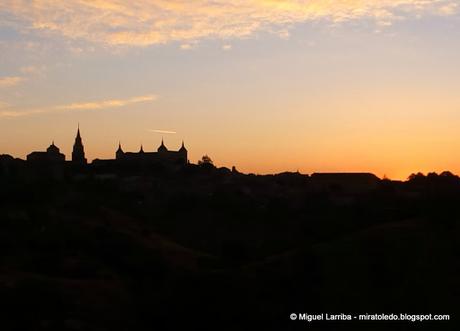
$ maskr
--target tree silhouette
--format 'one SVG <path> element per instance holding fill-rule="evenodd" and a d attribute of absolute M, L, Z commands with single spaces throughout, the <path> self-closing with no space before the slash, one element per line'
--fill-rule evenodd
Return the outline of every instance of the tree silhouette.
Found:
<path fill-rule="evenodd" d="M 214 164 L 212 160 L 208 155 L 203 155 L 205 156 L 202 156 L 201 160 L 198 161 L 198 165 L 203 166 L 214 166 Z"/>

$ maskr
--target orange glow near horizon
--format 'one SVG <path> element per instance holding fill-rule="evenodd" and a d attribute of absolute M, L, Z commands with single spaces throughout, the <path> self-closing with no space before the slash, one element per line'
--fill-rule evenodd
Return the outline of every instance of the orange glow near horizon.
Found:
<path fill-rule="evenodd" d="M 39 0 L 32 3 L 20 0 L 5 0 L 0 5 L 0 153 L 23 158 L 32 151 L 45 149 L 53 139 L 69 159 L 78 122 L 88 160 L 113 158 L 120 140 L 125 150 L 138 151 L 142 143 L 145 150 L 156 150 L 163 136 L 169 149 L 178 149 L 184 139 L 192 163 L 207 153 L 218 166 L 235 167 L 242 172 L 263 174 L 297 170 L 306 174 L 317 172 L 369 172 L 394 179 L 405 179 L 413 172 L 449 171 L 460 174 L 460 94 L 460 45 L 458 41 L 460 26 L 460 6 L 453 0 L 425 0 L 371 1 L 355 0 L 325 1 L 314 0 L 194 1 L 71 1 Z"/>

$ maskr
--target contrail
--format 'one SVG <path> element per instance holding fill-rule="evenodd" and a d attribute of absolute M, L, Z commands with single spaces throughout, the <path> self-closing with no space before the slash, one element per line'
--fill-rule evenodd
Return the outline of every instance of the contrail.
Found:
<path fill-rule="evenodd" d="M 172 131 L 160 130 L 152 129 L 148 131 L 150 131 L 151 132 L 165 134 L 175 134 L 178 132 Z"/>

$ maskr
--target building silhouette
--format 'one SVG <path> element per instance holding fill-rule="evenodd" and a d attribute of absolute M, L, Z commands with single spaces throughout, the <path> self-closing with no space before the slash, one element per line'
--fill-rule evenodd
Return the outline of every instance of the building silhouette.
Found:
<path fill-rule="evenodd" d="M 46 151 L 35 151 L 27 155 L 27 161 L 35 163 L 56 163 L 65 162 L 65 155 L 61 153 L 59 148 L 55 145 L 53 140 L 51 145 L 48 147 Z"/>
<path fill-rule="evenodd" d="M 125 163 L 156 163 L 176 165 L 184 165 L 188 163 L 188 153 L 183 141 L 179 150 L 175 151 L 171 151 L 165 146 L 163 138 L 161 143 L 156 152 L 145 152 L 142 145 L 141 146 L 139 152 L 124 152 L 120 142 L 115 155 L 117 161 Z"/>
<path fill-rule="evenodd" d="M 99 165 L 102 163 L 105 164 L 129 166 L 133 166 L 157 164 L 174 167 L 188 164 L 188 153 L 183 141 L 179 150 L 175 151 L 168 150 L 162 139 L 157 151 L 144 151 L 142 144 L 138 152 L 124 152 L 120 142 L 115 155 L 115 159 L 107 160 L 95 160 L 91 163 Z M 36 164 L 65 163 L 65 156 L 53 142 L 45 151 L 35 151 L 27 155 L 27 161 Z M 79 126 L 78 125 L 77 132 L 73 146 L 71 161 L 66 163 L 80 166 L 88 164 L 85 153 Z"/>
<path fill-rule="evenodd" d="M 79 126 L 78 125 L 77 133 L 73 147 L 72 156 L 72 163 L 79 164 L 87 164 L 87 160 L 85 157 L 84 146 L 83 146 L 79 128 Z"/>

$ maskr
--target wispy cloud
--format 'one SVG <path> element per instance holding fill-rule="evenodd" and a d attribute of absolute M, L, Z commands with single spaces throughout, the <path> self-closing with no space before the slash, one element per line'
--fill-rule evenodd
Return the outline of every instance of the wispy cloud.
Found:
<path fill-rule="evenodd" d="M 4 88 L 16 86 L 22 83 L 27 80 L 32 76 L 36 76 L 42 74 L 46 67 L 42 66 L 24 66 L 20 68 L 19 69 L 19 70 L 22 75 L 10 76 L 6 76 L 0 77 L 0 88 Z"/>
<path fill-rule="evenodd" d="M 232 38 L 246 38 L 260 31 L 282 31 L 280 36 L 285 38 L 289 36 L 289 29 L 293 24 L 311 21 L 326 20 L 335 23 L 361 19 L 373 19 L 380 25 L 390 25 L 394 20 L 412 16 L 416 17 L 424 14 L 451 15 L 457 11 L 456 0 L 338 0 L 334 1 L 314 0 L 152 0 L 123 1 L 117 0 L 37 0 L 33 1 L 23 0 L 3 0 L 0 4 L 0 10 L 13 18 L 10 23 L 20 29 L 56 33 L 70 39 L 81 39 L 100 44 L 113 45 L 144 46 L 178 41 L 183 45 L 190 45 L 191 41 L 207 38 L 227 39 Z"/>
<path fill-rule="evenodd" d="M 9 107 L 9 104 L 5 102 L 1 101 L 0 102 L 0 110 L 5 109 Z"/>
<path fill-rule="evenodd" d="M 145 96 L 140 96 L 127 99 L 118 99 L 106 100 L 94 102 L 88 102 L 74 103 L 62 106 L 58 106 L 58 109 L 71 110 L 95 110 L 104 109 L 108 108 L 121 107 L 131 104 L 143 102 L 153 101 L 158 97 L 154 95 L 147 95 Z"/>
<path fill-rule="evenodd" d="M 439 8 L 439 12 L 441 15 L 445 15 L 448 16 L 456 14 L 459 8 L 458 9 L 459 5 L 456 3 L 449 3 L 444 5 Z"/>
<path fill-rule="evenodd" d="M 195 45 L 187 43 L 185 44 L 180 45 L 180 49 L 183 50 L 190 50 L 196 47 L 195 46 Z"/>
<path fill-rule="evenodd" d="M 39 75 L 43 73 L 45 69 L 45 66 L 35 66 L 31 65 L 29 66 L 24 66 L 20 68 L 21 73 L 25 74 L 26 75 Z"/>
<path fill-rule="evenodd" d="M 111 108 L 115 108 L 143 102 L 150 102 L 157 99 L 157 95 L 148 95 L 140 96 L 124 99 L 116 99 L 88 102 L 80 102 L 43 108 L 25 109 L 15 109 L 12 107 L 0 107 L 0 117 L 19 117 L 47 113 L 54 113 L 66 111 L 78 111 L 101 110 Z"/>
<path fill-rule="evenodd" d="M 0 88 L 5 87 L 10 87 L 15 86 L 19 84 L 25 80 L 23 77 L 17 76 L 8 76 L 4 77 L 0 77 Z"/>
<path fill-rule="evenodd" d="M 152 129 L 148 131 L 151 132 L 163 134 L 174 134 L 178 133 L 174 131 L 160 130 L 156 129 Z"/>

